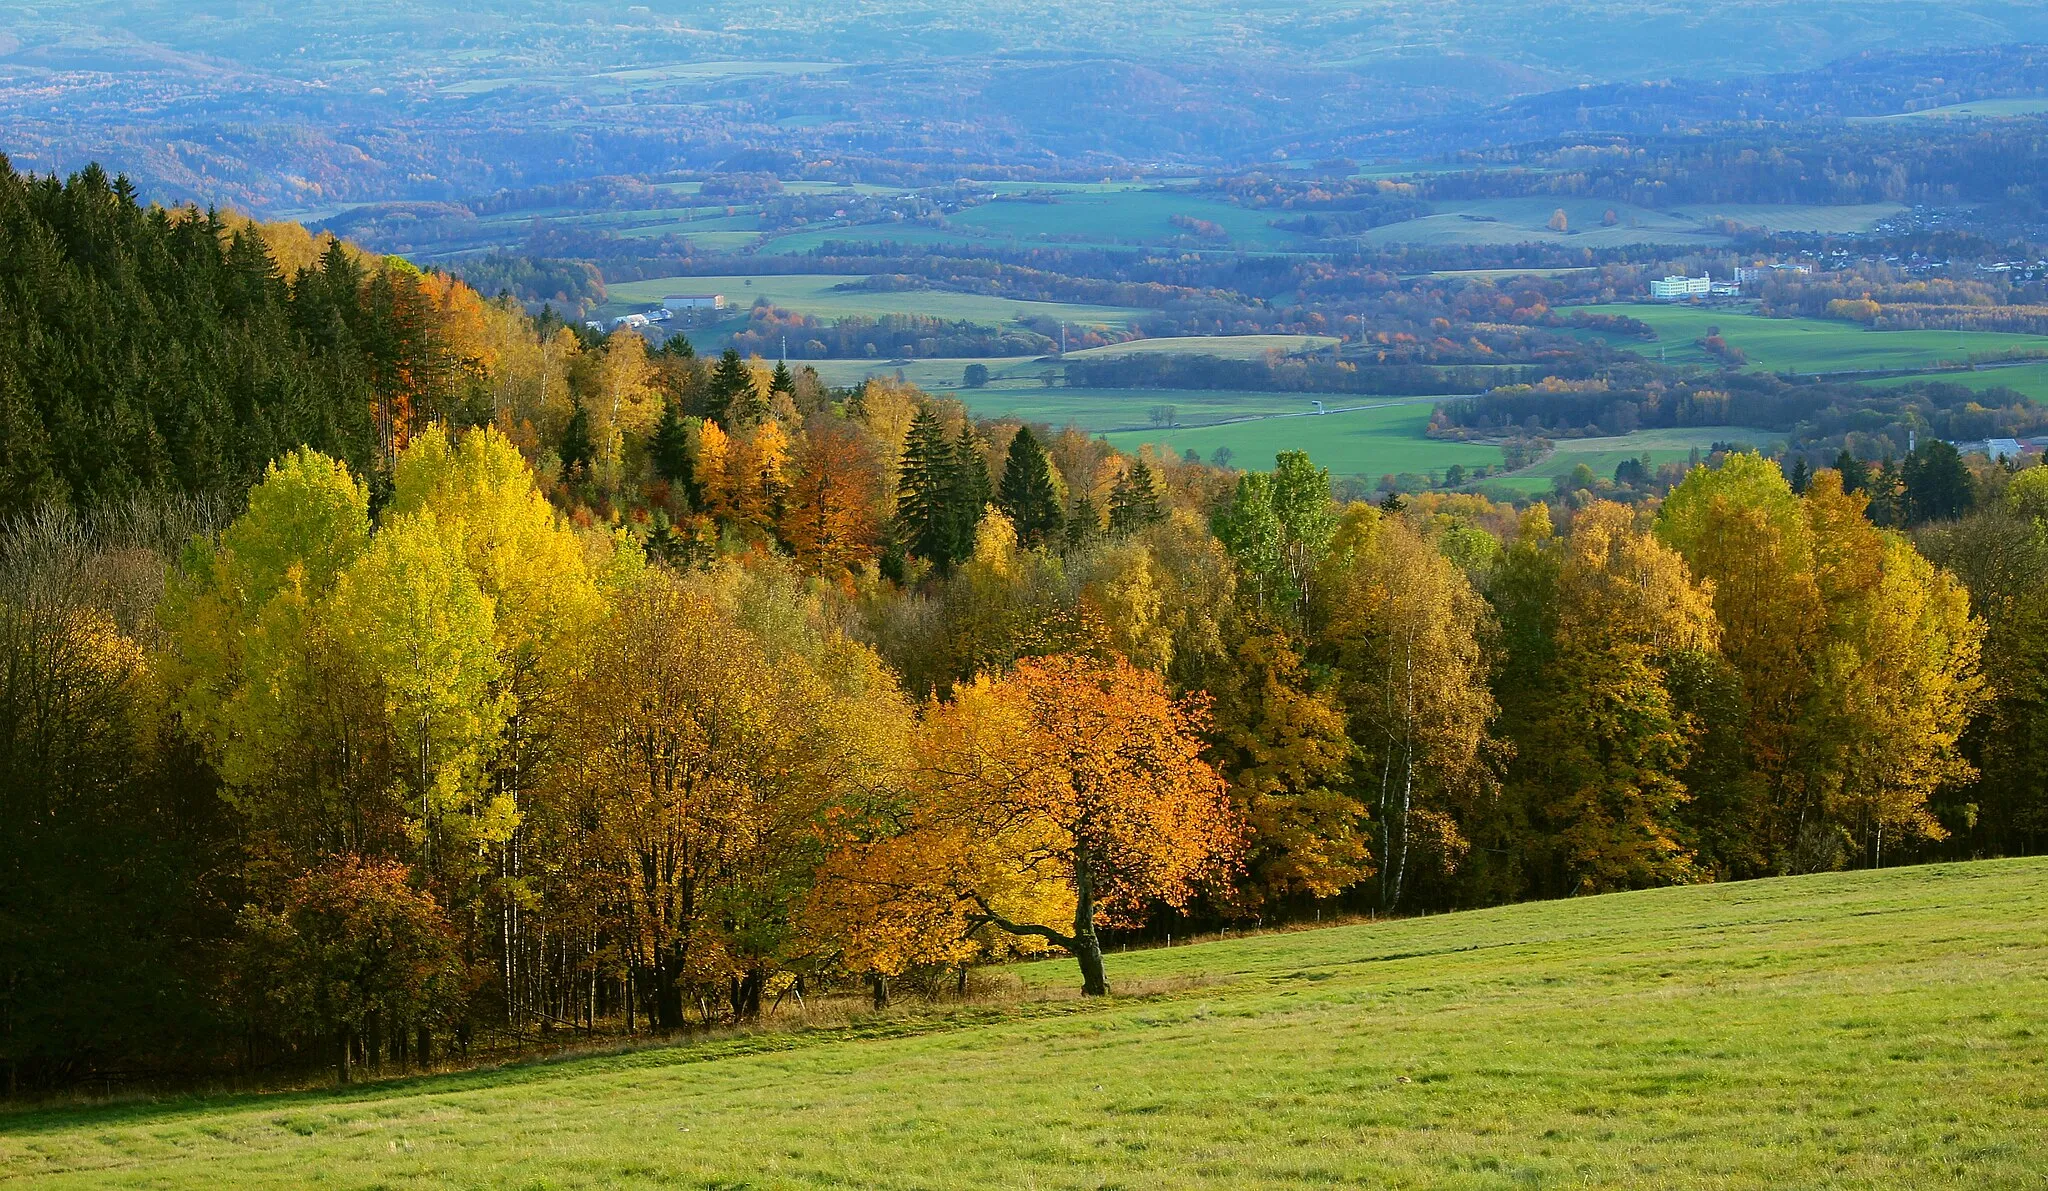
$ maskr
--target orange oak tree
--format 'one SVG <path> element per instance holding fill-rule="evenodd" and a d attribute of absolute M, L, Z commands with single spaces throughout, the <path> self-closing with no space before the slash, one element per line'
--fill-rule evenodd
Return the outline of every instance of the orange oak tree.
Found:
<path fill-rule="evenodd" d="M 988 929 L 1064 947 L 1078 959 L 1087 996 L 1107 993 L 1097 924 L 1137 922 L 1150 904 L 1184 905 L 1204 877 L 1228 870 L 1241 850 L 1242 827 L 1219 776 L 1202 757 L 1203 701 L 1173 698 L 1162 678 L 1123 661 L 1066 655 L 1021 661 L 1009 674 L 958 688 L 953 702 L 931 706 L 920 743 L 919 786 L 900 833 L 850 848 L 827 872 L 866 895 L 827 894 L 841 906 L 858 906 L 862 913 L 841 918 L 917 926 L 912 938 L 864 938 L 865 945 L 904 959 L 957 958 L 957 943 Z"/>

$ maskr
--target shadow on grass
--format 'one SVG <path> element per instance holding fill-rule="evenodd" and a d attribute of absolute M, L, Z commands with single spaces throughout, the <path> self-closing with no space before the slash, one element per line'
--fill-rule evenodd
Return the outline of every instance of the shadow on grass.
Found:
<path fill-rule="evenodd" d="M 1119 1006 L 1162 1001 L 1227 982 L 1199 974 L 1126 982 L 1108 998 L 1084 998 L 1075 990 L 1028 988 L 1010 975 L 996 994 L 957 1000 L 917 1000 L 874 1011 L 859 997 L 823 999 L 814 1007 L 747 1025 L 729 1025 L 667 1036 L 601 1039 L 548 1052 L 481 1062 L 453 1070 L 361 1077 L 350 1085 L 286 1086 L 254 1090 L 148 1094 L 54 1103 L 0 1105 L 0 1136 L 25 1137 L 82 1127 L 133 1126 L 256 1108 L 285 1112 L 369 1105 L 413 1097 L 447 1095 L 527 1084 L 562 1076 L 657 1068 L 843 1043 L 927 1036 L 981 1027 L 1090 1014 Z"/>

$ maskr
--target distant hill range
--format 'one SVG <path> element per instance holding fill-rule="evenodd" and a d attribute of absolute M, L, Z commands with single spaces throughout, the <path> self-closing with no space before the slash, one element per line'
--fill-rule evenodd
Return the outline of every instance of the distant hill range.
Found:
<path fill-rule="evenodd" d="M 582 178 L 720 168 L 775 169 L 897 183 L 949 182 L 963 173 L 1079 177 L 1111 171 L 1242 168 L 1331 157 L 1407 157 L 1584 132 L 1643 132 L 1713 122 L 1885 115 L 1976 100 L 2048 95 L 2048 7 L 1993 0 L 1890 0 L 1856 5 L 1780 0 L 1703 0 L 1625 5 L 1476 0 L 1436 4 L 1241 0 L 1011 0 L 988 6 L 893 0 L 857 5 L 809 0 L 768 7 L 718 0 L 627 6 L 506 0 L 372 0 L 333 6 L 252 6 L 220 0 L 52 0 L 14 17 L 0 40 L 0 144 L 19 169 L 71 171 L 96 158 L 130 174 L 149 197 L 227 203 L 264 213 L 325 214 L 358 202 L 443 201 Z"/>

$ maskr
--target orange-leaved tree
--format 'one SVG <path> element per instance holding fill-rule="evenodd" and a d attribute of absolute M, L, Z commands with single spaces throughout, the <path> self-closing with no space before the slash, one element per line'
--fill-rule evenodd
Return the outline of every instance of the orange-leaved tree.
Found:
<path fill-rule="evenodd" d="M 850 846 L 826 876 L 868 896 L 827 895 L 884 914 L 863 918 L 917 926 L 916 938 L 866 939 L 905 959 L 954 959 L 953 945 L 987 929 L 1063 946 L 1079 959 L 1085 995 L 1107 993 L 1097 924 L 1137 921 L 1152 904 L 1184 905 L 1204 877 L 1225 871 L 1239 855 L 1242 831 L 1221 779 L 1201 756 L 1206 709 L 1201 699 L 1174 699 L 1160 677 L 1125 662 L 1064 655 L 1020 661 L 1008 675 L 959 687 L 952 703 L 932 705 L 920 743 L 920 788 L 900 831 L 884 839 Z"/>

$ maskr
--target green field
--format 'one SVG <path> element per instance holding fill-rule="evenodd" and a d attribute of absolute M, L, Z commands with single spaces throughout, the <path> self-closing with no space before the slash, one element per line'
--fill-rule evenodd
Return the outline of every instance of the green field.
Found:
<path fill-rule="evenodd" d="M 1171 430 L 1137 430 L 1108 434 L 1109 442 L 1128 452 L 1148 443 L 1177 454 L 1193 448 L 1206 460 L 1219 447 L 1229 447 L 1235 467 L 1267 468 L 1278 451 L 1305 450 L 1316 464 L 1340 476 L 1359 476 L 1375 479 L 1385 474 L 1438 472 L 1452 465 L 1498 467 L 1502 457 L 1499 448 L 1490 445 L 1439 441 L 1425 435 L 1430 415 L 1441 397 L 1386 398 L 1324 394 L 1321 399 L 1333 409 L 1349 404 L 1368 407 L 1348 412 L 1273 418 L 1222 425 Z"/>
<path fill-rule="evenodd" d="M 1623 460 L 1648 455 L 1653 467 L 1688 460 L 1695 448 L 1704 456 L 1716 442 L 1734 442 L 1768 450 L 1783 443 L 1784 434 L 1746 427 L 1694 427 L 1638 431 L 1624 436 L 1556 440 L 1556 451 L 1532 467 L 1485 481 L 1485 488 L 1505 488 L 1528 495 L 1540 495 L 1552 491 L 1556 479 L 1570 474 L 1580 463 L 1589 467 L 1598 479 L 1612 480 L 1615 469 Z"/>
<path fill-rule="evenodd" d="M 1092 432 L 1151 425 L 1151 410 L 1160 406 L 1173 406 L 1178 424 L 1197 426 L 1233 418 L 1301 413 L 1312 408 L 1306 396 L 1266 391 L 1054 388 L 1019 385 L 952 392 L 977 416 L 994 418 L 1011 417 L 1058 426 L 1071 423 Z M 1118 441 L 1122 434 L 1111 434 L 1112 441 Z"/>
<path fill-rule="evenodd" d="M 1999 387 L 2009 388 L 2040 401 L 2048 402 L 2048 363 L 2029 364 L 1915 376 L 1886 378 L 1865 382 L 1879 387 L 1893 387 L 1912 383 L 1929 382 L 1958 385 L 1980 392 Z"/>
<path fill-rule="evenodd" d="M 1252 334 L 1248 335 L 1182 336 L 1144 339 L 1069 352 L 1067 357 L 1085 359 L 1148 354 L 1202 355 L 1233 359 L 1256 359 L 1273 352 L 1290 354 L 1327 348 L 1339 342 L 1336 337 L 1320 335 Z"/>
<path fill-rule="evenodd" d="M 1882 122 L 1923 119 L 1964 118 L 2010 118 L 2048 113 L 2048 98 L 2035 97 L 1981 100 L 1882 116 L 1849 118 L 1850 123 Z"/>
<path fill-rule="evenodd" d="M 828 385 L 852 386 L 871 376 L 897 377 L 931 392 L 963 390 L 966 367 L 978 363 L 989 369 L 992 389 L 1041 388 L 1049 374 L 1057 385 L 1064 380 L 1064 361 L 1058 357 L 987 357 L 983 358 L 931 358 L 884 361 L 849 359 L 807 361 Z M 1289 353 L 1331 346 L 1336 340 L 1328 336 L 1240 335 L 1236 336 L 1191 336 L 1136 340 L 1068 353 L 1066 358 L 1084 359 L 1153 353 L 1204 355 L 1233 359 L 1258 358 L 1273 350 Z"/>
<path fill-rule="evenodd" d="M 1371 229 L 1356 238 L 1366 244 L 1489 245 L 1541 242 L 1595 248 L 1650 243 L 1676 246 L 1725 244 L 1728 239 L 1709 227 L 1724 216 L 1748 226 L 1764 226 L 1775 230 L 1844 232 L 1868 230 L 1876 221 L 1904 209 L 1895 204 L 1836 207 L 1804 205 L 1704 205 L 1665 210 L 1587 198 L 1525 197 L 1438 203 L 1434 215 Z M 1567 230 L 1561 234 L 1547 225 L 1558 209 L 1567 213 Z M 1611 210 L 1618 217 L 1616 226 L 1603 226 L 1604 215 Z"/>
<path fill-rule="evenodd" d="M 2048 353 L 2048 337 L 1988 332 L 1919 331 L 1873 331 L 1845 321 L 1798 318 L 1768 318 L 1738 310 L 1650 304 L 1616 304 L 1572 309 L 1634 317 L 1654 327 L 1661 338 L 1651 342 L 1609 336 L 1614 345 L 1676 364 L 1718 364 L 1694 343 L 1717 325 L 1728 344 L 1747 353 L 1751 369 L 1803 373 L 1920 368 L 2027 353 Z"/>
<path fill-rule="evenodd" d="M 1021 999 L 894 1011 L 841 1026 L 330 1091 L 71 1108 L 0 1117 L 0 1178 L 49 1187 L 512 1187 L 1237 1188 L 1355 1186 L 1503 1191 L 1537 1188 L 2038 1188 L 2048 1165 L 2048 861 L 2029 858 L 1665 889 L 1110 955 L 1111 999 L 1080 1002 L 1070 961 L 1020 967 Z"/>
<path fill-rule="evenodd" d="M 1078 323 L 1123 326 L 1139 312 L 1131 309 L 1070 303 L 1023 301 L 937 290 L 879 291 L 838 289 L 841 285 L 861 281 L 860 277 L 820 274 L 671 277 L 620 283 L 607 287 L 611 302 L 621 308 L 657 302 L 669 293 L 721 293 L 740 315 L 762 297 L 783 308 L 829 320 L 850 316 L 878 317 L 889 314 L 918 314 L 1000 327 L 1025 317 L 1045 317 Z"/>
<path fill-rule="evenodd" d="M 1176 215 L 1217 224 L 1227 235 L 1197 246 L 1231 250 L 1299 251 L 1314 247 L 1311 239 L 1270 226 L 1276 214 L 1238 206 L 1212 196 L 1128 182 L 1122 183 L 992 183 L 996 198 L 949 214 L 941 227 L 901 222 L 817 228 L 776 237 L 762 251 L 776 253 L 807 252 L 830 240 L 995 245 L 1037 241 L 1108 248 L 1187 242 L 1193 233 L 1171 222 Z"/>

